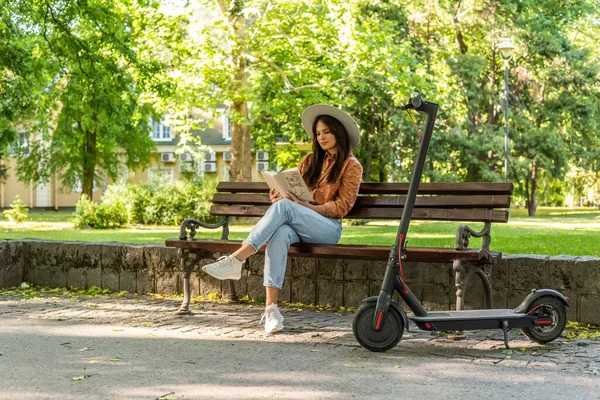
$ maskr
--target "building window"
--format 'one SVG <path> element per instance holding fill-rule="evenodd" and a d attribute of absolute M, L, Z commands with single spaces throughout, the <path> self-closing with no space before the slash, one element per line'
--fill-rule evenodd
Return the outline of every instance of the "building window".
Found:
<path fill-rule="evenodd" d="M 174 179 L 173 168 L 167 168 L 165 169 L 149 169 L 149 181 L 153 183 L 173 183 Z"/>
<path fill-rule="evenodd" d="M 228 141 L 231 140 L 231 122 L 228 116 L 224 114 L 222 116 L 222 133 L 223 139 Z"/>
<path fill-rule="evenodd" d="M 163 124 L 162 121 L 156 121 L 152 120 L 152 131 L 151 136 L 154 141 L 168 141 L 172 140 L 171 127 Z"/>
<path fill-rule="evenodd" d="M 28 139 L 26 134 L 19 134 L 18 139 L 14 141 L 11 145 L 9 145 L 7 150 L 9 155 L 15 157 L 22 155 L 25 155 L 29 153 L 29 144 Z"/>

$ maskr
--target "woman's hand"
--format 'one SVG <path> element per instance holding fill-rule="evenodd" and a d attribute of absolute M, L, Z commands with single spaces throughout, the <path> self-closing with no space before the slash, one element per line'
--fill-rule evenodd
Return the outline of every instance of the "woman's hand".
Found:
<path fill-rule="evenodd" d="M 284 198 L 274 189 L 270 189 L 269 195 L 271 203 L 273 204 L 282 199 Z"/>
<path fill-rule="evenodd" d="M 298 204 L 302 205 L 312 210 L 313 206 L 310 202 L 300 200 L 291 192 L 287 192 L 287 198 L 293 201 Z"/>

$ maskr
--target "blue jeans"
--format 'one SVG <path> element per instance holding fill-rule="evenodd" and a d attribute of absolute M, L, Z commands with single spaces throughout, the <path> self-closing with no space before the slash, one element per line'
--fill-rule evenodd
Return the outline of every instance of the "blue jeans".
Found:
<path fill-rule="evenodd" d="M 250 233 L 247 239 L 242 242 L 250 245 L 257 251 L 267 242 L 265 257 L 264 280 L 264 286 L 282 289 L 286 267 L 288 250 L 291 244 L 302 242 L 303 243 L 335 244 L 340 240 L 342 231 L 342 220 L 325 217 L 306 207 L 289 200 L 283 199 L 271 205 L 267 211 Z"/>

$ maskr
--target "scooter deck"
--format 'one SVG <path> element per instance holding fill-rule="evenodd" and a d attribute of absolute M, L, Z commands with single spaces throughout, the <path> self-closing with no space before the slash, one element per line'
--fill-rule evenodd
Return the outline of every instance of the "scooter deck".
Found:
<path fill-rule="evenodd" d="M 492 309 L 488 310 L 473 310 L 451 311 L 439 311 L 427 312 L 427 316 L 417 316 L 412 313 L 407 314 L 408 319 L 418 322 L 454 321 L 455 320 L 505 320 L 522 318 L 526 314 L 520 313 L 513 309 Z"/>

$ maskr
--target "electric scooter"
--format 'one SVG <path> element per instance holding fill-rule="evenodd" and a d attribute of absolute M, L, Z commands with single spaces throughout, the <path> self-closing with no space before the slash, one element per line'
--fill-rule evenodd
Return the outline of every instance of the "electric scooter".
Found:
<path fill-rule="evenodd" d="M 409 188 L 397 236 L 389 256 L 379 296 L 374 296 L 366 298 L 355 314 L 352 327 L 355 338 L 363 348 L 376 352 L 386 351 L 397 345 L 402 337 L 404 329 L 409 329 L 409 320 L 415 323 L 420 330 L 429 331 L 441 331 L 491 329 L 502 329 L 504 334 L 504 345 L 508 349 L 508 329 L 519 328 L 533 341 L 539 343 L 549 343 L 561 334 L 566 324 L 566 307 L 570 307 L 571 300 L 555 290 L 547 289 L 533 290 L 516 309 L 496 309 L 453 311 L 426 311 L 406 284 L 403 274 L 402 261 L 406 259 L 406 239 L 411 217 L 438 109 L 437 104 L 424 101 L 417 93 L 412 93 L 409 103 L 399 108 L 410 114 L 410 109 L 426 114 L 427 118 L 424 134 L 420 137 L 421 143 L 410 181 Z M 391 299 L 396 290 L 412 312 L 407 315 L 397 302 Z"/>

